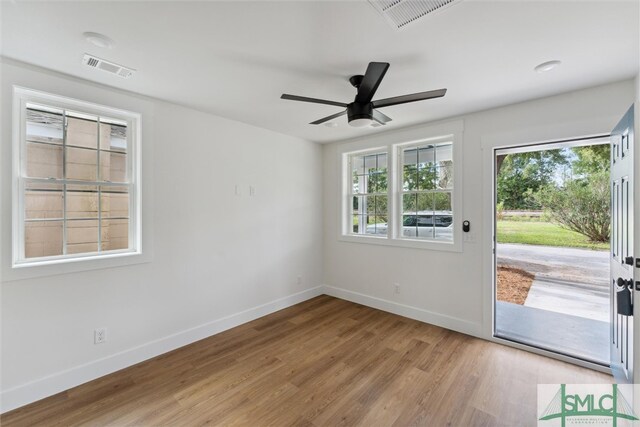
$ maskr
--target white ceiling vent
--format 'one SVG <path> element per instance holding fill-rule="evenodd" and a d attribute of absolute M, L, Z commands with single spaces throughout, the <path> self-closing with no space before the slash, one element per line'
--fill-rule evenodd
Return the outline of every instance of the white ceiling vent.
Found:
<path fill-rule="evenodd" d="M 101 70 L 118 76 L 124 78 L 128 78 L 132 76 L 135 70 L 91 55 L 85 53 L 83 59 L 83 64 L 89 67 Z"/>
<path fill-rule="evenodd" d="M 425 16 L 441 10 L 452 5 L 460 2 L 462 0 L 368 0 L 371 5 L 380 13 L 393 28 L 398 29 L 402 29 L 408 25 Z"/>

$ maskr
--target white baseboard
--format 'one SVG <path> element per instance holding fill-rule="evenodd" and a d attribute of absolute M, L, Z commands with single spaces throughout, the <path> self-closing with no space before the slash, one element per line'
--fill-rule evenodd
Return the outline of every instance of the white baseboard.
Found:
<path fill-rule="evenodd" d="M 65 371 L 59 372 L 38 380 L 3 391 L 0 395 L 0 414 L 36 401 L 149 359 L 256 319 L 323 294 L 323 287 L 319 286 L 314 288 L 290 295 L 202 325 L 111 355 Z"/>
<path fill-rule="evenodd" d="M 482 324 L 473 322 L 418 308 L 348 290 L 327 285 L 323 285 L 324 294 L 331 296 L 402 316 L 466 334 L 482 338 Z"/>

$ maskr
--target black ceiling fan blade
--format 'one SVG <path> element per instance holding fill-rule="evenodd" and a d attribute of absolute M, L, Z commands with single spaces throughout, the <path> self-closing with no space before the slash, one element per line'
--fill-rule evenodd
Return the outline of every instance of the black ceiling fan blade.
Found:
<path fill-rule="evenodd" d="M 372 99 L 387 71 L 390 65 L 389 63 L 374 62 L 370 62 L 368 66 L 365 74 L 358 88 L 358 92 L 355 99 L 355 102 L 365 104 L 371 102 Z"/>
<path fill-rule="evenodd" d="M 437 98 L 445 96 L 447 89 L 440 89 L 436 90 L 423 92 L 400 96 L 389 98 L 373 101 L 373 108 L 379 108 L 402 104 L 407 103 Z"/>
<path fill-rule="evenodd" d="M 346 114 L 348 112 L 345 110 L 340 112 L 323 118 L 310 123 L 311 124 L 316 125 L 324 123 L 334 119 L 342 116 Z"/>
<path fill-rule="evenodd" d="M 346 109 L 347 104 L 339 102 L 327 100 L 312 98 L 293 95 L 287 94 L 282 94 L 281 99 L 298 101 L 305 102 L 313 103 L 330 105 L 334 106 L 345 107 Z"/>
<path fill-rule="evenodd" d="M 372 113 L 372 119 L 382 125 L 384 125 L 388 122 L 393 120 L 392 119 L 384 114 L 377 110 L 373 110 Z"/>

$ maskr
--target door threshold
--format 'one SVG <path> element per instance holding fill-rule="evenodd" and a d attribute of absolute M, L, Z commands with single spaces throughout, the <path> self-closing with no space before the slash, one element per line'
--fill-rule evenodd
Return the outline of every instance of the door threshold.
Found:
<path fill-rule="evenodd" d="M 539 344 L 528 342 L 524 340 L 517 340 L 494 333 L 491 341 L 504 345 L 555 359 L 608 374 L 612 375 L 610 364 L 573 355 L 560 352 L 551 348 L 549 348 Z"/>

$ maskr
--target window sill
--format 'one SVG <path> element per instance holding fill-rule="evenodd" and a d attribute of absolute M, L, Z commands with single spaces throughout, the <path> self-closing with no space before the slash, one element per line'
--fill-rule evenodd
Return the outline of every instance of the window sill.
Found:
<path fill-rule="evenodd" d="M 446 252 L 462 252 L 462 246 L 460 242 L 441 242 L 412 239 L 403 239 L 373 236 L 371 235 L 347 235 L 341 234 L 338 239 L 339 241 L 352 243 L 367 244 L 398 247 Z"/>
<path fill-rule="evenodd" d="M 85 255 L 79 254 L 78 256 L 70 257 L 63 257 L 45 258 L 41 260 L 35 260 L 31 261 L 27 260 L 16 261 L 11 268 L 17 269 L 50 265 L 55 265 L 79 262 L 114 258 L 141 255 L 141 251 L 124 250 L 126 251 L 114 251 L 104 254 L 92 253 Z"/>
<path fill-rule="evenodd" d="M 118 267 L 122 267 L 150 262 L 152 258 L 150 253 L 137 251 L 133 253 L 129 251 L 102 255 L 91 255 L 73 258 L 51 259 L 39 261 L 15 263 L 11 268 L 2 269 L 2 281 L 5 282 L 19 280 L 23 280 L 40 277 L 88 271 Z"/>

